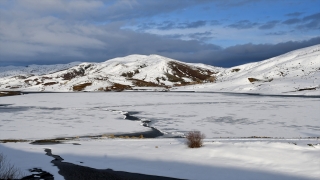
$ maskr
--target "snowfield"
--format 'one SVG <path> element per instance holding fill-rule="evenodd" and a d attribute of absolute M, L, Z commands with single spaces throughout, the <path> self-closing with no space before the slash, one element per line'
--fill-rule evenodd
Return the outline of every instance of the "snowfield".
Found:
<path fill-rule="evenodd" d="M 319 179 L 320 155 L 319 97 L 283 97 L 242 95 L 238 94 L 158 92 L 110 92 L 104 93 L 39 93 L 5 97 L 0 97 L 0 139 L 19 139 L 36 140 L 49 138 L 81 136 L 75 139 L 58 144 L 33 145 L 28 142 L 12 143 L 0 143 L 0 152 L 6 155 L 8 159 L 25 173 L 29 175 L 28 169 L 38 167 L 54 175 L 55 179 L 64 179 L 59 173 L 59 169 L 51 163 L 52 157 L 45 155 L 44 149 L 51 149 L 53 154 L 61 156 L 66 162 L 98 169 L 106 169 L 110 168 L 116 171 L 122 171 L 187 179 L 208 180 L 213 178 L 222 179 L 291 179 Z M 112 134 L 150 131 L 149 127 L 142 126 L 143 121 L 163 132 L 165 136 L 152 139 L 112 139 L 105 137 L 89 137 L 93 135 Z M 186 131 L 199 130 L 206 135 L 204 146 L 198 149 L 188 149 L 183 138 L 165 138 L 183 135 Z M 124 119 L 126 112 L 138 120 Z"/>
<path fill-rule="evenodd" d="M 316 180 L 320 175 L 319 170 L 320 164 L 318 160 L 320 152 L 319 140 L 291 140 L 289 139 L 274 141 L 255 140 L 251 141 L 239 140 L 207 139 L 202 148 L 196 149 L 191 149 L 187 148 L 182 139 L 153 139 L 133 140 L 111 139 L 101 139 L 99 140 L 86 140 L 72 141 L 65 144 L 49 145 L 31 145 L 27 143 L 12 143 L 0 144 L 0 151 L 7 155 L 10 160 L 27 174 L 27 169 L 35 167 L 41 168 L 49 172 L 54 175 L 55 179 L 64 179 L 58 173 L 58 168 L 50 163 L 53 158 L 45 155 L 44 149 L 48 148 L 52 150 L 53 154 L 59 154 L 64 160 L 64 162 L 70 162 L 78 165 L 91 167 L 99 169 L 104 169 L 111 168 L 117 171 L 124 171 L 185 179 L 204 180 L 218 179 L 237 180 L 254 180 L 258 179 L 267 180 Z M 308 146 L 309 142 L 315 144 L 314 146 Z M 77 143 L 82 145 L 74 145 L 71 143 Z"/>
<path fill-rule="evenodd" d="M 169 136 L 182 136 L 186 131 L 199 130 L 206 134 L 207 138 L 226 137 L 241 137 L 262 136 L 279 138 L 320 137 L 319 116 L 319 98 L 285 97 L 254 96 L 231 94 L 203 93 L 145 92 L 114 92 L 104 93 L 98 92 L 96 93 L 50 93 L 30 94 L 1 98 L 0 103 L 8 106 L 0 106 L 1 118 L 1 139 L 17 138 L 30 139 L 66 137 L 134 132 L 147 131 L 151 128 L 141 126 L 141 121 L 151 121 L 149 124 Z M 130 112 L 139 119 L 135 121 L 124 119 L 124 112 Z"/>

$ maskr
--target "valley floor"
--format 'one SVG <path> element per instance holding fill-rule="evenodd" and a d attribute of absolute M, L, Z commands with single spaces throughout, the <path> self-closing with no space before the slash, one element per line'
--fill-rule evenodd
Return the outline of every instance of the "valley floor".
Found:
<path fill-rule="evenodd" d="M 107 169 L 111 168 L 115 171 L 123 171 L 144 174 L 187 179 L 207 180 L 212 179 L 225 179 L 229 180 L 241 179 L 245 180 L 252 179 L 282 179 L 294 180 L 309 179 L 317 179 L 320 175 L 319 170 L 320 164 L 319 160 L 320 148 L 319 139 L 311 139 L 307 140 L 299 139 L 266 140 L 260 139 L 247 140 L 235 139 L 206 139 L 203 147 L 196 149 L 187 148 L 183 139 L 148 139 L 136 140 L 112 139 L 85 139 L 66 142 L 62 144 L 49 145 L 32 145 L 28 143 L 12 143 L 0 144 L 0 151 L 6 155 L 9 160 L 19 168 L 23 170 L 25 174 L 31 173 L 26 170 L 33 168 L 40 168 L 54 175 L 55 179 L 65 179 L 59 173 L 59 167 L 53 165 L 51 161 L 55 158 L 45 155 L 45 149 L 51 149 L 52 153 L 58 155 L 65 160 L 61 162 L 69 162 L 77 165 L 89 167 L 97 169 Z"/>
<path fill-rule="evenodd" d="M 64 179 L 59 168 L 52 163 L 54 157 L 46 155 L 49 150 L 62 158 L 61 162 L 68 162 L 76 165 L 99 169 L 105 169 L 183 179 L 282 179 L 317 179 L 320 175 L 319 171 L 320 165 L 320 150 L 319 97 L 311 97 L 251 96 L 242 94 L 150 92 L 124 92 L 120 93 L 39 93 L 4 97 L 0 97 L 0 152 L 5 155 L 10 162 L 23 171 L 25 175 L 30 174 L 29 169 L 39 168 L 52 174 L 55 179 Z M 188 148 L 185 143 L 185 139 L 181 138 L 187 131 L 199 130 L 206 135 L 203 147 L 195 149 Z M 137 137 L 141 134 L 150 135 L 157 138 L 128 139 L 109 138 L 113 136 L 126 133 Z M 62 143 L 42 143 L 30 144 L 30 141 L 59 138 Z M 6 142 L 19 140 L 27 142 Z M 61 140 L 67 136 L 69 140 Z"/>

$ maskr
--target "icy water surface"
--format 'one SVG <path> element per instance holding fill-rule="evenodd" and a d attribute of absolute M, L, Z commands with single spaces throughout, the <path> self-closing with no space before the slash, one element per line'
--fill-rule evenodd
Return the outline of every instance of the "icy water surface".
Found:
<path fill-rule="evenodd" d="M 320 137 L 320 98 L 258 96 L 212 93 L 188 93 L 166 92 L 123 92 L 117 93 L 109 92 L 107 93 L 39 93 L 0 98 L 0 104 L 5 105 L 0 107 L 0 139 L 13 138 L 46 138 L 91 135 L 150 131 L 150 128 L 142 126 L 143 122 L 165 133 L 167 137 L 179 135 L 191 130 L 198 130 L 204 133 L 208 138 L 221 137 L 243 137 L 258 136 L 291 138 L 308 137 Z"/>

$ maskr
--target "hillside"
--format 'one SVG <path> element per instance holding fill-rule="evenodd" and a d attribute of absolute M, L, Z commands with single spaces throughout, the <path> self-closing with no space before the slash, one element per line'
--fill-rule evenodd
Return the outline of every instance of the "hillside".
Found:
<path fill-rule="evenodd" d="M 175 88 L 175 90 L 184 91 L 204 91 L 250 93 L 279 94 L 291 94 L 320 95 L 320 44 L 306 48 L 300 49 L 272 58 L 263 61 L 241 65 L 223 70 L 216 75 L 217 79 L 216 83 L 197 85 Z"/>
<path fill-rule="evenodd" d="M 16 76 L 21 75 L 25 76 L 42 75 L 53 73 L 58 71 L 65 70 L 72 67 L 77 65 L 81 63 L 79 62 L 73 62 L 68 64 L 64 64 L 44 65 L 39 65 L 19 66 L 7 66 L 1 67 L 0 65 L 0 78 L 11 76 Z"/>
<path fill-rule="evenodd" d="M 63 65 L 58 65 L 40 66 L 34 65 L 24 68 L 6 67 L 2 67 L 0 75 L 5 76 L 0 79 L 0 90 L 15 91 L 104 91 L 143 90 L 199 91 L 249 93 L 278 94 L 291 94 L 320 95 L 320 44 L 286 53 L 282 55 L 259 62 L 251 63 L 225 69 L 202 64 L 186 63 L 157 55 L 132 55 L 113 59 L 100 63 L 78 63 Z"/>
<path fill-rule="evenodd" d="M 145 56 L 143 55 L 132 55 L 113 59 L 100 63 L 82 63 L 70 68 L 49 74 L 41 75 L 32 75 L 24 73 L 18 75 L 5 77 L 0 79 L 0 90 L 31 91 L 118 91 L 145 88 L 167 89 L 173 86 L 180 86 L 215 81 L 215 74 L 216 74 L 223 69 L 207 65 L 186 63 L 156 55 Z"/>

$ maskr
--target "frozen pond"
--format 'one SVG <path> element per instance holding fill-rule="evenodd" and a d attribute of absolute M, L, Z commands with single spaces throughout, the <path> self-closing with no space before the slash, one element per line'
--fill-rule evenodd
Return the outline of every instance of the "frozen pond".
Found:
<path fill-rule="evenodd" d="M 109 92 L 107 93 L 39 93 L 0 98 L 0 139 L 16 138 L 21 139 L 37 139 L 61 137 L 93 135 L 150 131 L 150 128 L 141 125 L 141 121 L 124 119 L 123 113 L 128 112 L 142 120 L 150 120 L 149 125 L 163 132 L 168 136 L 182 135 L 186 132 L 192 130 L 198 130 L 204 133 L 207 138 L 224 137 L 242 137 L 259 136 L 292 138 L 307 137 L 320 137 L 320 98 L 284 97 L 256 96 L 214 93 L 189 93 L 167 92 Z"/>

